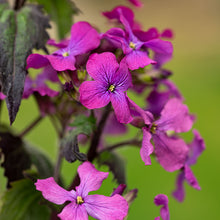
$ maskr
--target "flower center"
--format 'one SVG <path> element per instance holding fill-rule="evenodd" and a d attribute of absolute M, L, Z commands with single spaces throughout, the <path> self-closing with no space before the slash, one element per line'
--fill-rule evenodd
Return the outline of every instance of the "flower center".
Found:
<path fill-rule="evenodd" d="M 153 123 L 150 129 L 150 131 L 153 135 L 154 134 L 156 133 L 157 125 Z"/>
<path fill-rule="evenodd" d="M 115 86 L 114 85 L 110 85 L 108 89 L 111 93 L 112 92 L 115 90 Z"/>
<path fill-rule="evenodd" d="M 65 52 L 61 55 L 64 57 L 70 56 L 69 55 L 69 53 L 67 52 Z"/>
<path fill-rule="evenodd" d="M 81 196 L 77 196 L 77 204 L 83 204 L 84 202 L 84 201 Z"/>
<path fill-rule="evenodd" d="M 129 45 L 130 48 L 135 49 L 136 47 L 136 45 L 132 42 L 130 42 Z"/>

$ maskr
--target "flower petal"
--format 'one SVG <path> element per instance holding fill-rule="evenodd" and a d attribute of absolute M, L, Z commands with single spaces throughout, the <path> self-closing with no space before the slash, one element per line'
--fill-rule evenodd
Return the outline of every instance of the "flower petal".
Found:
<path fill-rule="evenodd" d="M 58 53 L 60 51 L 55 52 L 54 54 L 50 55 L 44 55 L 49 61 L 51 65 L 55 70 L 60 71 L 70 70 L 74 70 L 76 69 L 75 64 L 75 59 L 74 55 L 70 55 L 66 57 L 63 56 Z"/>
<path fill-rule="evenodd" d="M 111 83 L 113 78 L 117 75 L 116 74 L 117 69 L 118 71 L 119 65 L 114 54 L 109 52 L 104 52 L 106 53 L 98 54 L 93 54 L 90 56 L 86 66 L 86 68 L 90 76 L 95 80 L 96 80 L 107 83 Z"/>
<path fill-rule="evenodd" d="M 127 64 L 129 68 L 129 69 L 133 70 L 141 68 L 143 68 L 148 65 L 151 64 L 157 63 L 156 62 L 149 58 L 147 54 L 147 52 L 134 50 L 132 51 L 128 54 L 125 57 Z"/>
<path fill-rule="evenodd" d="M 26 70 L 27 69 L 32 68 L 38 69 L 46 66 L 49 65 L 49 61 L 45 55 L 37 54 L 30 54 L 28 57 L 26 62 L 27 62 Z"/>
<path fill-rule="evenodd" d="M 77 55 L 89 52 L 89 51 L 94 49 L 98 47 L 100 43 L 100 38 L 98 32 L 87 22 L 78 22 L 74 24 L 71 29 L 71 38 L 68 47 L 73 54 L 76 55 Z"/>
<path fill-rule="evenodd" d="M 165 133 L 159 132 L 156 133 L 158 134 L 153 135 L 153 140 L 155 144 L 155 153 L 159 162 L 166 171 L 172 172 L 181 168 L 184 166 L 188 153 L 188 147 L 184 141 L 182 139 L 173 137 L 168 137 Z"/>
<path fill-rule="evenodd" d="M 178 175 L 176 181 L 176 188 L 173 192 L 172 194 L 176 200 L 177 199 L 180 203 L 181 202 L 184 200 L 185 196 L 185 191 L 184 186 L 183 184 L 185 179 L 185 175 L 184 171 L 181 171 Z"/>
<path fill-rule="evenodd" d="M 154 122 L 158 125 L 158 129 L 164 131 L 172 130 L 178 133 L 181 132 L 186 132 L 190 130 L 193 124 L 193 120 L 194 121 L 192 117 L 189 113 L 188 108 L 186 105 L 182 104 L 182 101 L 176 98 L 171 98 L 166 104 L 163 110 L 162 110 L 160 119 Z"/>
<path fill-rule="evenodd" d="M 153 39 L 151 40 L 150 40 L 144 43 L 144 45 L 152 50 L 157 53 L 166 54 L 172 54 L 173 52 L 173 47 L 171 42 L 162 40 L 160 39 Z"/>
<path fill-rule="evenodd" d="M 58 214 L 58 217 L 62 220 L 88 220 L 88 215 L 84 206 L 85 205 L 77 205 L 75 202 L 71 202 L 71 203 L 65 206 L 60 214 Z"/>
<path fill-rule="evenodd" d="M 185 175 L 185 177 L 189 185 L 193 187 L 194 189 L 201 190 L 201 187 L 200 187 L 198 182 L 192 171 L 189 166 L 185 165 L 184 169 Z"/>
<path fill-rule="evenodd" d="M 153 146 L 150 141 L 152 137 L 151 133 L 149 132 L 144 128 L 142 128 L 143 133 L 143 137 L 142 146 L 140 150 L 140 154 L 143 161 L 144 161 L 145 165 L 151 165 L 151 161 L 150 156 L 153 152 L 154 149 Z"/>
<path fill-rule="evenodd" d="M 128 204 L 126 200 L 121 196 L 117 194 L 111 197 L 107 197 L 102 195 L 89 195 L 85 198 L 85 202 L 84 204 L 89 215 L 90 215 L 96 219 L 109 220 L 123 220 L 126 215 L 127 215 L 128 211 Z"/>
<path fill-rule="evenodd" d="M 113 93 L 115 94 L 111 94 L 111 100 L 117 120 L 121 123 L 125 123 L 126 124 L 132 121 L 133 117 L 132 119 L 131 113 L 129 107 L 128 101 L 125 93 Z"/>
<path fill-rule="evenodd" d="M 115 85 L 117 91 L 127 91 L 128 89 L 129 88 L 133 86 L 132 83 L 132 79 L 131 74 L 125 61 L 126 60 L 122 60 L 120 63 L 119 69 L 117 71 L 114 77 L 115 78 L 112 78 L 111 84 Z"/>
<path fill-rule="evenodd" d="M 110 100 L 110 96 L 107 86 L 101 84 L 97 81 L 86 81 L 81 84 L 79 89 L 80 97 L 80 102 L 86 107 L 90 109 L 99 108 L 106 106 L 109 102 Z"/>
<path fill-rule="evenodd" d="M 100 187 L 102 183 L 102 181 L 108 177 L 108 172 L 102 172 L 95 169 L 94 165 L 89 162 L 84 162 L 83 164 L 78 167 L 78 173 L 80 177 L 80 185 L 76 187 L 76 190 L 78 194 L 84 198 L 84 197 L 88 195 L 88 192 L 98 190 Z"/>
<path fill-rule="evenodd" d="M 59 186 L 56 182 L 55 182 L 53 177 L 49 177 L 51 178 L 43 179 L 38 179 L 36 183 L 35 184 L 37 190 L 42 192 L 44 198 L 56 204 L 62 204 L 67 201 L 73 201 L 76 197 L 75 192 L 74 190 L 70 191 L 68 191 Z"/>
<path fill-rule="evenodd" d="M 193 130 L 194 136 L 194 138 L 191 144 L 189 144 L 190 151 L 190 155 L 188 159 L 187 160 L 186 164 L 188 165 L 192 165 L 196 163 L 198 158 L 205 149 L 205 144 L 203 139 L 197 130 Z"/>
<path fill-rule="evenodd" d="M 160 213 L 162 220 L 169 220 L 170 218 L 169 210 L 168 205 L 168 198 L 167 196 L 163 194 L 161 194 L 157 195 L 154 199 L 154 201 L 155 205 L 159 206 L 162 205 L 164 206 L 160 209 Z"/>

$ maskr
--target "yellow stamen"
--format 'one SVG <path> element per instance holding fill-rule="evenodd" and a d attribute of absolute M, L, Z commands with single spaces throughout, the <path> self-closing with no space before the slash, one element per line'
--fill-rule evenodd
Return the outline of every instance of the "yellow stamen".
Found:
<path fill-rule="evenodd" d="M 115 86 L 114 85 L 110 85 L 108 89 L 109 91 L 113 92 L 115 88 Z"/>
<path fill-rule="evenodd" d="M 154 134 L 156 133 L 157 125 L 153 123 L 150 130 L 151 133 Z"/>
<path fill-rule="evenodd" d="M 70 56 L 69 55 L 69 53 L 67 52 L 65 52 L 61 55 L 64 57 Z"/>
<path fill-rule="evenodd" d="M 85 202 L 84 201 L 81 196 L 77 196 L 77 204 L 81 204 Z"/>
<path fill-rule="evenodd" d="M 133 42 L 130 42 L 129 45 L 130 48 L 135 49 L 136 46 L 135 45 Z"/>

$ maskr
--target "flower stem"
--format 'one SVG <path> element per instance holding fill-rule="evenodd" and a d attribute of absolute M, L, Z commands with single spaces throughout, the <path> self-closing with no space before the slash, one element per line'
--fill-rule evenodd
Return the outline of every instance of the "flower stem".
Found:
<path fill-rule="evenodd" d="M 92 162 L 96 157 L 97 155 L 97 148 L 99 144 L 102 133 L 103 130 L 106 122 L 111 110 L 111 106 L 112 105 L 108 104 L 105 109 L 105 111 L 104 111 L 101 119 L 93 135 L 89 149 L 87 155 L 88 161 Z"/>
<path fill-rule="evenodd" d="M 43 118 L 40 114 L 25 130 L 24 131 L 20 133 L 19 137 L 22 138 L 34 128 Z"/>
<path fill-rule="evenodd" d="M 131 145 L 138 147 L 140 147 L 142 142 L 142 141 L 136 139 L 132 139 L 127 141 L 126 141 L 115 144 L 107 147 L 98 152 L 100 154 L 103 152 L 107 151 L 111 151 L 116 149 L 120 147 Z"/>

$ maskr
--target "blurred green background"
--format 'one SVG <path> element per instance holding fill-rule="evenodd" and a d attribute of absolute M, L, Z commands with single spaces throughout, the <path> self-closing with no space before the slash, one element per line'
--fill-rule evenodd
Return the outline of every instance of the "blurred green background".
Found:
<path fill-rule="evenodd" d="M 138 188 L 138 197 L 131 207 L 128 219 L 152 219 L 159 215 L 159 208 L 152 203 L 156 194 L 163 193 L 169 195 L 169 204 L 171 219 L 180 220 L 195 220 L 219 219 L 218 210 L 220 206 L 220 167 L 219 163 L 220 145 L 220 137 L 219 133 L 220 127 L 219 113 L 220 105 L 219 99 L 220 91 L 220 45 L 219 41 L 220 37 L 220 0 L 187 0 L 183 1 L 173 0 L 144 0 L 144 8 L 139 9 L 135 9 L 136 19 L 142 23 L 145 30 L 151 27 L 156 27 L 160 30 L 167 28 L 172 28 L 175 34 L 174 45 L 174 59 L 166 66 L 175 73 L 171 78 L 179 88 L 182 93 L 191 112 L 196 114 L 197 118 L 194 128 L 198 129 L 205 140 L 206 145 L 206 149 L 203 154 L 199 159 L 197 165 L 192 168 L 194 173 L 202 187 L 202 191 L 197 191 L 185 184 L 186 188 L 186 200 L 182 203 L 178 203 L 171 197 L 171 193 L 174 188 L 176 172 L 172 173 L 165 172 L 152 158 L 152 166 L 145 167 L 143 162 L 141 161 L 138 149 L 132 147 L 120 149 L 120 153 L 126 162 L 128 187 L 129 189 Z M 129 5 L 126 1 L 76 0 L 75 3 L 81 9 L 81 14 L 75 18 L 75 21 L 85 20 L 98 27 L 100 31 L 104 31 L 108 29 L 107 20 L 100 15 L 101 11 L 110 10 L 117 5 Z M 56 157 L 56 150 L 57 142 L 54 130 L 48 119 L 44 119 L 31 133 L 26 136 L 26 139 L 38 146 L 47 153 L 53 161 Z M 21 107 L 13 127 L 19 131 L 21 131 L 39 114 L 33 99 L 22 101 Z M 68 185 L 79 163 L 71 164 L 64 162 L 62 169 L 63 175 Z M 116 185 L 111 182 L 112 174 L 109 179 L 103 183 L 100 193 L 104 192 L 107 196 Z M 1 123 L 9 123 L 5 103 L 1 117 Z M 0 188 L 4 188 L 5 181 L 2 168 L 0 168 Z"/>

